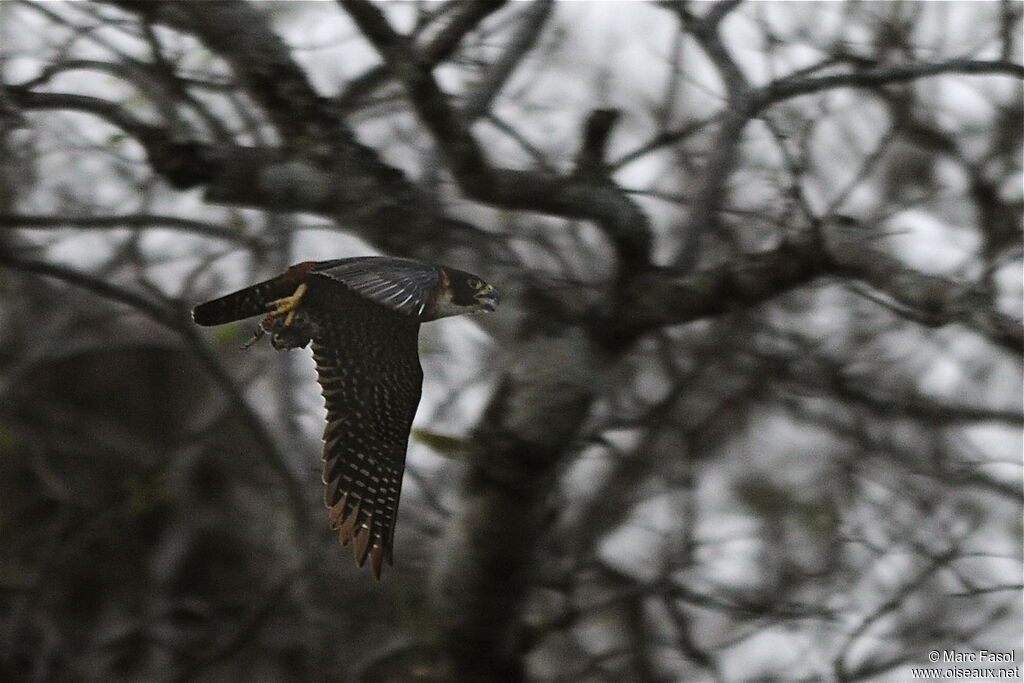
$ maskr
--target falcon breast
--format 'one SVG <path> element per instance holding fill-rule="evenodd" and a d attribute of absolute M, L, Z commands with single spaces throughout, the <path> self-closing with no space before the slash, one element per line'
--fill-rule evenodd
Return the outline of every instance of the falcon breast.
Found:
<path fill-rule="evenodd" d="M 279 276 L 200 305 L 193 310 L 193 321 L 202 326 L 217 325 L 263 314 L 258 335 L 269 334 L 275 349 L 303 348 L 310 342 L 328 414 L 322 456 L 325 499 L 332 528 L 338 531 L 341 544 L 352 546 L 357 565 L 362 566 L 368 558 L 374 575 L 379 579 L 384 560 L 393 565 L 392 546 L 410 428 L 420 399 L 423 377 L 418 354 L 419 324 L 448 316 L 495 310 L 499 299 L 495 289 L 477 276 L 451 268 L 406 259 L 383 257 L 359 257 L 297 264 Z"/>

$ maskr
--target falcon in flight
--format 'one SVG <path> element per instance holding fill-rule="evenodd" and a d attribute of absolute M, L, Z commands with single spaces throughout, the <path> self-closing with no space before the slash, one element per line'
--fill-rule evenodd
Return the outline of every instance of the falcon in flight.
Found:
<path fill-rule="evenodd" d="M 419 403 L 423 376 L 418 355 L 419 324 L 448 316 L 495 310 L 499 299 L 494 287 L 466 272 L 407 259 L 383 257 L 358 257 L 295 264 L 281 275 L 195 307 L 192 318 L 198 325 L 213 326 L 264 314 L 255 338 L 269 333 L 276 349 L 302 348 L 310 342 L 327 410 L 327 424 L 323 437 L 323 480 L 331 527 L 338 531 L 342 545 L 351 543 L 357 564 L 362 567 L 368 557 L 375 577 L 379 579 L 384 559 L 393 565 L 392 544 L 410 428 Z"/>

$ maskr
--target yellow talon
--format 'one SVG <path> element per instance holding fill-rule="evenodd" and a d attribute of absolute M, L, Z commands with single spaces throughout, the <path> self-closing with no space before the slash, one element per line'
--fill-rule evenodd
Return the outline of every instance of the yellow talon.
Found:
<path fill-rule="evenodd" d="M 285 314 L 284 326 L 291 325 L 296 315 L 297 306 L 308 288 L 306 284 L 300 284 L 292 295 L 275 300 L 268 303 L 267 307 L 272 309 L 269 315 L 276 316 Z"/>

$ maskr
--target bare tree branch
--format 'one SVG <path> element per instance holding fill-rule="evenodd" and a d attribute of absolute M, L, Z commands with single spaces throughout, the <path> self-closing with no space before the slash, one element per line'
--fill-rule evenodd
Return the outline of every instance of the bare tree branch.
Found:
<path fill-rule="evenodd" d="M 178 671 L 170 673 L 165 680 L 169 682 L 183 682 L 193 680 L 206 668 L 228 657 L 243 646 L 283 602 L 288 591 L 302 574 L 308 571 L 308 567 L 300 562 L 289 569 L 258 596 L 253 596 L 245 611 L 229 630 L 220 634 L 219 638 Z"/>
<path fill-rule="evenodd" d="M 522 342 L 516 356 L 502 378 L 472 438 L 461 505 L 450 522 L 438 571 L 438 604 L 442 614 L 442 636 L 448 679 L 479 681 L 517 681 L 523 678 L 520 612 L 537 568 L 538 543 L 546 528 L 547 505 L 558 471 L 596 395 L 594 368 L 608 367 L 612 359 L 604 350 L 589 341 L 578 327 L 541 335 Z M 542 424 L 537 422 L 537 415 L 547 415 Z"/>
<path fill-rule="evenodd" d="M 827 249 L 832 272 L 861 280 L 900 303 L 924 315 L 924 320 L 937 327 L 955 323 L 962 324 L 1015 354 L 1024 352 L 1024 328 L 1020 319 L 1016 319 L 993 308 L 988 296 L 977 288 L 915 271 L 894 258 L 875 249 L 868 248 L 859 241 L 840 238 L 828 240 Z"/>
<path fill-rule="evenodd" d="M 680 12 L 685 29 L 690 32 L 716 68 L 724 84 L 730 104 L 738 103 L 751 89 L 749 80 L 722 41 L 720 33 L 721 23 L 729 13 L 741 4 L 743 0 L 722 0 L 716 2 L 703 18 L 698 19 L 684 9 Z"/>
<path fill-rule="evenodd" d="M 958 59 L 940 63 L 892 65 L 848 73 L 814 77 L 788 76 L 759 87 L 753 87 L 722 42 L 718 29 L 723 18 L 740 3 L 728 1 L 717 3 L 704 19 L 697 19 L 682 4 L 669 4 L 680 16 L 686 30 L 690 32 L 717 69 L 725 86 L 727 101 L 712 150 L 703 172 L 703 185 L 692 203 L 693 209 L 684 231 L 684 246 L 680 250 L 680 268 L 689 269 L 699 263 L 701 234 L 720 234 L 719 213 L 744 129 L 749 120 L 768 107 L 790 98 L 840 87 L 872 87 L 950 73 L 979 74 L 1002 74 L 1024 79 L 1024 66 L 1003 61 L 985 61 Z"/>
<path fill-rule="evenodd" d="M 158 128 L 142 121 L 117 104 L 97 97 L 69 93 L 35 92 L 22 87 L 11 86 L 6 89 L 6 93 L 14 103 L 23 108 L 31 110 L 74 110 L 93 114 L 124 131 L 140 141 L 149 138 Z"/>
<path fill-rule="evenodd" d="M 356 145 L 354 137 L 338 119 L 329 115 L 330 110 L 312 87 L 301 68 L 295 63 L 287 46 L 266 22 L 265 18 L 254 5 L 240 0 L 227 0 L 198 6 L 162 1 L 139 3 L 122 0 L 109 1 L 129 12 L 138 14 L 148 21 L 165 24 L 196 36 L 214 53 L 226 60 L 243 84 L 249 96 L 261 104 L 281 138 L 301 147 L 312 146 L 312 139 L 319 139 L 319 144 Z"/>
<path fill-rule="evenodd" d="M 142 229 L 166 229 L 213 238 L 248 246 L 254 246 L 257 242 L 239 231 L 208 222 L 172 216 L 140 213 L 140 214 L 93 216 L 67 215 L 29 215 L 9 213 L 0 213 L 0 228 L 11 229 L 19 228 L 28 229 L 60 229 L 67 228 L 90 229 L 115 229 L 119 228 Z"/>
<path fill-rule="evenodd" d="M 471 268 L 499 287 L 507 303 L 479 325 L 495 333 L 494 354 L 464 383 L 461 353 L 438 362 L 459 401 L 427 420 L 466 419 L 484 386 L 498 379 L 456 467 L 465 474 L 461 490 L 444 471 L 421 482 L 444 519 L 425 522 L 414 504 L 399 527 L 411 542 L 383 594 L 346 585 L 339 563 L 305 561 L 298 585 L 281 593 L 288 571 L 248 611 L 237 608 L 255 556 L 277 568 L 298 542 L 250 538 L 260 526 L 237 524 L 235 514 L 263 506 L 264 482 L 234 470 L 230 496 L 221 496 L 218 471 L 234 461 L 202 423 L 170 458 L 145 450 L 145 478 L 182 477 L 172 490 L 207 496 L 225 523 L 160 497 L 161 480 L 118 505 L 157 533 L 189 567 L 140 550 L 147 585 L 106 590 L 101 611 L 113 615 L 115 636 L 93 637 L 80 654 L 48 595 L 62 591 L 59 563 L 88 556 L 84 544 L 47 555 L 16 548 L 47 581 L 20 581 L 13 636 L 1 635 L 0 668 L 42 680 L 110 666 L 132 678 L 188 677 L 211 663 L 239 677 L 340 678 L 388 671 L 394 678 L 513 683 L 536 675 L 568 680 L 582 672 L 609 680 L 743 676 L 790 678 L 788 669 L 745 640 L 844 622 L 851 604 L 882 605 L 838 645 L 813 633 L 839 673 L 853 679 L 898 665 L 923 642 L 914 606 L 942 579 L 972 601 L 971 616 L 1007 607 L 1018 582 L 978 558 L 953 566 L 1001 516 L 1018 512 L 1023 494 L 1002 449 L 1024 419 L 1002 376 L 1019 368 L 1022 322 L 996 308 L 1020 232 L 1017 196 L 1004 197 L 1004 180 L 1019 173 L 1019 105 L 1000 87 L 976 91 L 997 113 L 994 136 L 951 108 L 942 130 L 928 130 L 936 96 L 927 87 L 889 112 L 893 131 L 876 141 L 878 111 L 831 111 L 827 99 L 787 102 L 848 87 L 882 100 L 924 77 L 969 82 L 1019 77 L 1019 13 L 1008 3 L 987 10 L 986 30 L 933 38 L 919 27 L 927 4 L 837 5 L 826 32 L 807 14 L 785 22 L 742 2 L 656 2 L 680 18 L 660 101 L 619 99 L 628 130 L 610 108 L 561 114 L 581 127 L 573 169 L 562 171 L 529 142 L 544 135 L 535 118 L 497 118 L 489 111 L 519 69 L 545 69 L 563 79 L 592 77 L 627 93 L 634 56 L 596 67 L 576 63 L 580 28 L 549 0 L 514 6 L 499 0 L 420 1 L 393 16 L 416 19 L 411 34 L 396 33 L 378 1 L 338 0 L 385 62 L 370 68 L 339 97 L 321 96 L 314 85 L 338 77 L 336 58 L 367 58 L 335 6 L 328 41 L 293 45 L 284 31 L 311 19 L 303 9 L 231 0 L 213 5 L 108 0 L 48 6 L 12 2 L 15 11 L 54 30 L 14 40 L 42 74 L 0 92 L 0 110 L 37 136 L 0 136 L 0 247 L 0 265 L 56 279 L 135 309 L 176 333 L 263 444 L 273 447 L 241 390 L 178 305 L 146 283 L 175 269 L 185 284 L 224 254 L 216 244 L 190 239 L 185 257 L 143 239 L 151 226 L 265 249 L 259 270 L 279 271 L 292 261 L 293 210 L 318 214 L 384 252 Z M 874 186 L 904 154 L 964 167 L 956 224 L 996 245 L 982 254 L 998 272 L 982 284 L 918 272 L 857 231 L 835 230 L 832 211 L 847 199 L 878 201 L 875 216 L 904 205 Z M 68 130 L 74 155 L 112 156 L 120 176 L 89 197 L 73 168 L 27 183 L 21 176 L 71 156 L 49 138 L 51 110 L 82 112 L 121 129 L 144 149 L 147 163 L 94 143 L 92 119 Z M 20 258 L 42 229 L 130 230 L 92 275 Z M 4 289 L 36 297 L 39 320 L 7 320 L 4 368 L 27 342 L 58 351 L 69 324 L 91 326 L 92 308 L 69 317 L 16 277 Z M 956 547 L 942 573 L 881 596 L 864 566 L 904 554 L 915 526 L 934 548 Z M 705 54 L 720 81 L 707 94 L 720 110 L 686 125 L 676 110 L 693 46 Z M 163 186 L 202 189 L 207 202 L 271 211 L 264 221 L 236 211 L 246 230 L 136 208 L 194 204 Z M 285 387 L 278 416 L 292 436 L 270 454 L 298 520 L 307 488 L 286 450 L 309 426 Z M 39 483 L 37 498 L 73 522 L 81 514 L 64 475 L 44 461 L 25 476 Z M 0 551 L 14 538 L 64 540 L 75 524 L 34 520 L 36 506 L 15 505 Z M 472 125 L 488 119 L 535 157 L 524 172 L 493 158 Z M 633 159 L 673 146 L 655 160 L 668 174 L 624 192 L 610 175 Z M 944 400 L 920 388 L 935 361 L 956 363 L 964 398 Z M 635 195 L 678 201 L 686 219 L 650 225 Z M 647 509 L 659 510 L 643 533 L 651 553 L 623 557 L 618 529 L 635 528 Z M 465 198 L 511 211 L 458 203 L 446 216 L 436 148 Z M 523 107 L 552 121 L 549 82 L 516 90 Z M 943 613 L 928 638 L 968 644 L 972 630 Z M 903 354 L 913 326 L 958 326 Z M 109 95 L 102 73 L 127 81 L 145 100 Z M 643 130 L 623 157 L 608 160 L 611 137 Z M 103 426 L 82 424 L 92 438 L 71 444 L 74 454 L 105 444 Z M 126 195 L 137 214 L 81 216 L 112 198 L 112 214 Z M 931 177 L 923 179 L 923 212 L 952 208 L 929 204 L 945 186 Z M 595 652 L 576 633 L 593 628 L 615 641 Z M 380 141 L 363 147 L 346 117 L 359 107 L 359 130 Z M 853 153 L 822 164 L 832 136 Z M 23 444 L 0 423 L 0 455 Z M 530 57 L 540 35 L 554 59 L 541 65 Z M 211 550 L 192 528 L 196 517 L 214 531 Z M 972 330 L 1012 353 L 1001 354 L 964 336 Z M 849 326 L 831 320 L 828 305 L 848 306 Z M 117 433 L 118 458 L 143 435 Z M 877 631 L 890 649 L 861 657 Z M 776 444 L 761 419 L 795 437 Z M 293 379 L 255 371 L 278 391 Z M 463 89 L 447 94 L 437 84 L 451 73 Z M 692 188 L 664 187 L 664 179 L 686 175 Z M 421 568 L 435 555 L 435 584 L 428 584 Z M 799 290 L 827 278 L 837 283 L 802 296 Z M 848 181 L 829 171 L 856 159 Z M 818 198 L 839 192 L 823 212 L 811 212 Z M 947 57 L 1002 53 L 1000 62 Z M 992 611 L 993 633 L 1013 621 Z M 901 493 L 891 502 L 873 492 L 888 486 Z M 406 101 L 421 125 L 409 134 Z M 721 561 L 744 572 L 716 577 Z M 111 278 L 135 272 L 134 286 Z M 998 223 L 1004 242 L 984 233 Z M 736 42 L 756 35 L 757 50 Z M 26 665 L 10 654 L 34 652 Z"/>
<path fill-rule="evenodd" d="M 895 590 L 889 599 L 876 606 L 874 610 L 863 617 L 857 625 L 847 634 L 833 660 L 833 673 L 838 681 L 856 680 L 859 673 L 855 670 L 851 671 L 850 652 L 872 625 L 894 611 L 901 609 L 905 598 L 917 590 L 937 572 L 947 566 L 955 559 L 957 554 L 955 548 L 946 552 L 938 554 L 931 558 L 928 564 L 921 568 L 910 578 Z"/>
<path fill-rule="evenodd" d="M 755 254 L 737 256 L 733 261 L 687 275 L 679 269 L 654 269 L 632 281 L 621 312 L 619 329 L 604 327 L 604 334 L 632 336 L 636 331 L 691 321 L 764 301 L 823 276 L 838 275 L 861 280 L 925 317 L 918 319 L 936 327 L 957 323 L 965 325 L 1013 353 L 1024 351 L 1024 328 L 1019 320 L 993 309 L 985 297 L 958 283 L 914 271 L 893 258 L 858 241 L 834 241 L 830 244 L 824 243 L 812 231 L 789 239 L 775 249 Z"/>
<path fill-rule="evenodd" d="M 450 10 L 442 15 L 437 22 L 446 22 L 427 43 L 419 48 L 420 59 L 428 66 L 432 66 L 451 56 L 458 47 L 464 37 L 478 26 L 486 17 L 507 4 L 507 0 L 458 0 Z M 347 110 L 352 108 L 378 88 L 392 79 L 393 75 L 387 65 L 378 65 L 350 81 L 343 92 L 334 101 L 339 108 Z M 429 23 L 424 30 L 429 31 L 435 27 Z"/>
<path fill-rule="evenodd" d="M 378 8 L 363 0 L 339 0 L 406 88 L 409 98 L 423 122 L 431 132 L 459 185 L 472 198 L 506 208 L 543 212 L 565 217 L 594 220 L 603 228 L 615 245 L 623 264 L 634 266 L 648 263 L 651 237 L 646 217 L 624 193 L 607 184 L 596 184 L 576 178 L 493 167 L 486 159 L 462 115 L 451 106 L 428 69 L 419 62 L 407 39 L 394 31 Z"/>
<path fill-rule="evenodd" d="M 501 56 L 491 66 L 481 82 L 477 84 L 462 106 L 462 111 L 467 120 L 472 121 L 484 115 L 490 107 L 494 99 L 504 86 L 517 66 L 533 47 L 542 32 L 542 28 L 550 15 L 554 0 L 534 0 L 524 11 L 520 23 Z"/>
<path fill-rule="evenodd" d="M 687 271 L 696 266 L 700 257 L 700 239 L 703 234 L 720 234 L 719 211 L 725 198 L 728 181 L 737 158 L 743 130 L 753 113 L 751 83 L 723 44 L 720 33 L 721 22 L 740 2 L 733 0 L 722 0 L 713 6 L 704 19 L 695 19 L 681 3 L 677 5 L 684 29 L 690 33 L 715 67 L 725 87 L 727 97 L 726 108 L 722 114 L 709 157 L 702 172 L 703 182 L 692 204 L 692 212 L 683 231 L 683 245 L 681 249 L 679 266 Z"/>
<path fill-rule="evenodd" d="M 268 458 L 268 464 L 280 475 L 287 494 L 296 532 L 303 538 L 309 528 L 309 499 L 304 489 L 304 482 L 297 481 L 286 457 L 258 414 L 252 410 L 242 390 L 210 351 L 204 340 L 199 336 L 194 325 L 183 313 L 126 289 L 63 266 L 44 262 L 23 260 L 0 253 L 0 267 L 56 279 L 106 299 L 129 306 L 180 336 L 229 398 L 230 404 L 238 410 L 246 427 L 262 446 L 260 452 Z"/>
<path fill-rule="evenodd" d="M 759 88 L 753 99 L 753 113 L 784 100 L 804 95 L 843 87 L 874 88 L 880 86 L 948 74 L 981 74 L 1002 75 L 1024 80 L 1024 66 L 1012 62 L 953 59 L 946 62 L 886 65 L 862 71 L 806 78 L 796 78 L 784 77 Z"/>

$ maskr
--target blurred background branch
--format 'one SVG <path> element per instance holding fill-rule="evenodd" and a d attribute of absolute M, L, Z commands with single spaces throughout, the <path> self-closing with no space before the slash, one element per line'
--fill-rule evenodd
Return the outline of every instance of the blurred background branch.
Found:
<path fill-rule="evenodd" d="M 96 2 L 5 3 L 0 126 L 0 671 L 3 680 L 330 680 L 403 681 L 804 680 L 909 677 L 922 652 L 1019 649 L 1022 479 L 1022 90 L 1019 3 L 635 3 L 612 12 L 606 3 L 498 2 L 179 3 Z M 420 258 L 476 271 L 503 292 L 498 315 L 425 326 L 420 346 L 427 382 L 410 449 L 393 572 L 371 585 L 337 552 L 316 498 L 322 409 L 305 352 L 240 351 L 250 332 L 243 324 L 200 333 L 186 315 L 193 303 L 278 273 L 291 262 L 376 252 Z"/>

